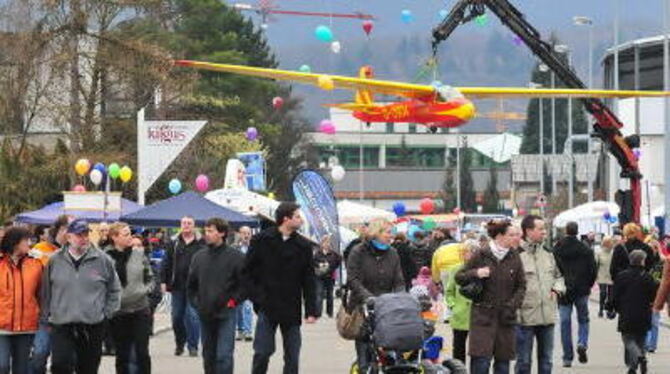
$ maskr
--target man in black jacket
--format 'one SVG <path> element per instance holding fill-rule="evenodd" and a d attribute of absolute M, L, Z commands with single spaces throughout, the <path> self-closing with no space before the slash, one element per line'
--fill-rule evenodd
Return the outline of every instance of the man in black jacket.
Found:
<path fill-rule="evenodd" d="M 574 356 L 572 337 L 572 313 L 573 307 L 577 309 L 578 332 L 577 352 L 580 364 L 588 362 L 587 352 L 589 332 L 589 322 L 588 299 L 591 289 L 595 282 L 597 274 L 597 268 L 593 251 L 577 238 L 578 226 L 576 222 L 569 222 L 566 226 L 566 237 L 557 242 L 554 251 L 554 255 L 559 269 L 563 275 L 567 292 L 558 299 L 561 328 L 561 339 L 563 350 L 563 367 L 571 367 Z"/>
<path fill-rule="evenodd" d="M 244 263 L 244 254 L 226 245 L 225 240 L 228 230 L 228 223 L 221 218 L 210 218 L 205 225 L 205 240 L 207 244 L 207 248 L 198 252 L 193 258 L 189 272 L 187 293 L 192 304 L 197 308 L 202 326 L 203 346 L 203 358 L 205 374 L 232 374 L 234 365 L 233 357 L 235 341 L 236 319 L 236 306 L 244 300 L 244 294 L 242 284 L 242 270 Z"/>
<path fill-rule="evenodd" d="M 623 234 L 625 241 L 615 247 L 612 256 L 610 267 L 610 274 L 613 281 L 617 278 L 618 274 L 625 270 L 629 267 L 629 256 L 631 252 L 638 249 L 644 251 L 646 255 L 645 266 L 646 271 L 650 271 L 660 260 L 659 256 L 646 244 L 642 240 L 644 236 L 641 227 L 635 223 L 632 222 L 625 225 L 623 229 Z"/>
<path fill-rule="evenodd" d="M 195 230 L 195 222 L 193 217 L 186 216 L 181 219 L 181 232 L 168 247 L 163 266 L 161 287 L 163 292 L 171 292 L 171 303 L 172 323 L 176 344 L 175 355 L 180 356 L 184 351 L 184 344 L 188 345 L 190 357 L 196 357 L 198 352 L 198 342 L 200 338 L 200 323 L 196 311 L 186 298 L 186 285 L 189 269 L 193 256 L 204 247 L 204 242 L 200 236 Z"/>
<path fill-rule="evenodd" d="M 303 223 L 297 203 L 282 202 L 275 212 L 275 219 L 278 227 L 272 227 L 254 236 L 245 260 L 244 274 L 252 302 L 258 315 L 254 343 L 254 353 L 251 374 L 265 374 L 268 368 L 269 360 L 275 350 L 275 335 L 278 326 L 281 330 L 284 343 L 284 374 L 298 374 L 301 339 L 300 329 L 302 318 L 301 308 L 304 294 L 306 314 L 306 323 L 316 323 L 315 278 L 313 264 L 312 246 L 310 242 L 298 235 L 297 231 Z"/>

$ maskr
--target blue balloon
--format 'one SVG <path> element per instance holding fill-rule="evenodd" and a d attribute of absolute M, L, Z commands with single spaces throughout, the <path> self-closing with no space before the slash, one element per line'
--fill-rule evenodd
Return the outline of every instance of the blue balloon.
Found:
<path fill-rule="evenodd" d="M 609 223 L 613 223 L 612 224 L 616 223 L 618 219 L 616 218 L 618 217 L 612 216 L 609 219 Z"/>
<path fill-rule="evenodd" d="M 93 169 L 98 170 L 104 175 L 108 172 L 107 171 L 105 165 L 102 163 L 96 163 L 93 167 Z"/>
<path fill-rule="evenodd" d="M 603 218 L 607 221 L 609 221 L 611 217 L 611 216 L 610 212 L 606 212 L 605 214 L 604 212 Z"/>
<path fill-rule="evenodd" d="M 304 64 L 299 67 L 299 71 L 303 73 L 311 73 L 311 69 L 309 65 Z"/>
<path fill-rule="evenodd" d="M 444 85 L 443 84 L 440 80 L 436 80 L 432 82 L 431 85 L 432 86 L 435 88 L 439 88 Z"/>
<path fill-rule="evenodd" d="M 318 40 L 325 42 L 332 42 L 333 40 L 333 34 L 330 28 L 324 25 L 319 25 L 315 30 L 315 34 Z"/>
<path fill-rule="evenodd" d="M 411 11 L 407 9 L 403 9 L 401 13 L 401 21 L 407 24 L 411 23 L 413 20 L 413 16 Z"/>
<path fill-rule="evenodd" d="M 416 239 L 415 234 L 416 236 L 416 233 L 424 231 L 418 226 L 416 225 L 411 225 L 408 229 L 408 236 L 411 240 L 415 241 Z"/>
<path fill-rule="evenodd" d="M 395 202 L 392 208 L 396 216 L 400 217 L 405 215 L 406 211 L 406 206 L 401 202 Z"/>
<path fill-rule="evenodd" d="M 441 9 L 438 14 L 440 19 L 441 20 L 445 19 L 448 16 L 449 12 L 445 9 Z"/>
<path fill-rule="evenodd" d="M 173 194 L 177 194 L 181 191 L 182 187 L 182 186 L 181 182 L 177 179 L 171 179 L 168 186 L 169 191 Z"/>

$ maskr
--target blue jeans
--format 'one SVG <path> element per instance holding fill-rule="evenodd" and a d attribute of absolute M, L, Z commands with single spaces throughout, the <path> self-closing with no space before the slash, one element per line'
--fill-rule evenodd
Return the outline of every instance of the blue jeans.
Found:
<path fill-rule="evenodd" d="M 268 369 L 269 360 L 275 350 L 275 336 L 277 327 L 280 327 L 282 333 L 284 352 L 284 361 L 283 374 L 298 374 L 301 343 L 300 325 L 281 325 L 272 321 L 263 313 L 259 311 L 257 320 L 254 343 L 253 342 L 254 353 L 251 374 L 266 374 Z"/>
<path fill-rule="evenodd" d="M 236 325 L 236 311 L 231 310 L 227 317 L 219 319 L 201 319 L 202 326 L 203 348 L 203 359 L 205 374 L 233 374 L 234 362 L 235 329 Z"/>
<path fill-rule="evenodd" d="M 189 350 L 197 350 L 200 337 L 200 322 L 196 311 L 188 300 L 184 291 L 172 291 L 171 308 L 172 306 L 172 324 L 177 348 L 183 348 L 186 343 Z"/>
<path fill-rule="evenodd" d="M 489 374 L 490 367 L 491 365 L 492 357 L 478 357 L 472 356 L 470 362 L 470 374 Z M 493 374 L 508 374 L 509 372 L 510 364 L 508 360 L 501 360 L 495 359 L 493 367 Z"/>
<path fill-rule="evenodd" d="M 561 339 L 563 351 L 563 362 L 572 362 L 574 358 L 574 352 L 572 336 L 572 311 L 574 306 L 577 312 L 578 332 L 577 346 L 588 347 L 589 325 L 588 295 L 576 298 L 573 302 L 566 304 L 559 304 L 559 308 L 561 335 Z"/>
<path fill-rule="evenodd" d="M 530 326 L 517 326 L 516 333 L 516 339 L 517 361 L 515 367 L 515 374 L 530 374 L 532 365 L 532 356 L 534 339 L 537 339 L 537 348 L 538 370 L 538 374 L 550 374 L 552 371 L 552 361 L 554 337 L 554 325 Z"/>
<path fill-rule="evenodd" d="M 15 335 L 0 335 L 0 374 L 27 374 L 29 373 L 29 358 L 33 340 L 35 334 L 19 334 Z"/>
<path fill-rule="evenodd" d="M 646 336 L 645 349 L 648 351 L 656 351 L 657 347 L 659 330 L 660 317 L 660 313 L 654 312 L 652 315 L 652 325 Z"/>
<path fill-rule="evenodd" d="M 253 309 L 251 301 L 247 300 L 240 305 L 236 308 L 237 330 L 245 334 L 252 334 L 253 313 Z"/>
<path fill-rule="evenodd" d="M 41 323 L 33 341 L 33 351 L 30 360 L 30 370 L 31 374 L 45 374 L 47 361 L 51 351 L 50 336 L 47 325 Z"/>

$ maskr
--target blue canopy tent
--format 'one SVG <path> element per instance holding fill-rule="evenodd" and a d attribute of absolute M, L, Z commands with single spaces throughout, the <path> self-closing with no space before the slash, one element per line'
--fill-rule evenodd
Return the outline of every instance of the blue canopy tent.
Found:
<path fill-rule="evenodd" d="M 22 213 L 16 216 L 16 221 L 22 223 L 41 225 L 50 225 L 54 223 L 58 216 L 64 214 L 68 214 L 78 218 L 86 219 L 90 222 L 115 221 L 119 220 L 122 215 L 132 213 L 142 208 L 138 203 L 125 199 L 121 199 L 121 211 L 109 211 L 105 214 L 103 211 L 87 210 L 64 210 L 64 202 L 57 202 L 47 205 L 40 209 Z"/>
<path fill-rule="evenodd" d="M 255 227 L 259 225 L 258 220 L 244 215 L 230 209 L 221 206 L 192 191 L 189 191 L 155 203 L 133 213 L 127 214 L 121 217 L 121 220 L 135 226 L 156 227 L 179 227 L 181 218 L 185 216 L 191 216 L 195 219 L 196 225 L 203 225 L 209 218 L 216 217 L 224 219 L 229 222 L 231 226 L 235 227 L 246 226 Z"/>

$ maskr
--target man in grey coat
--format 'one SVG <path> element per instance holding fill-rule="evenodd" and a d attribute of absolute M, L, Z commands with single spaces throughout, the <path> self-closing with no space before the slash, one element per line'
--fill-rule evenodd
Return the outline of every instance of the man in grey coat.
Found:
<path fill-rule="evenodd" d="M 103 321 L 111 317 L 120 307 L 121 286 L 111 258 L 90 243 L 88 235 L 89 231 L 88 224 L 85 220 L 75 220 L 69 224 L 67 231 L 68 242 L 63 249 L 52 256 L 43 275 L 41 293 L 42 319 L 51 325 L 52 353 L 52 366 L 51 370 L 53 374 L 90 374 L 97 373 L 102 351 Z"/>
<path fill-rule="evenodd" d="M 552 254 L 544 246 L 546 235 L 545 221 L 540 217 L 535 215 L 528 215 L 522 220 L 521 225 L 524 240 L 521 245 L 520 256 L 524 269 L 526 281 L 526 290 L 522 306 L 519 312 L 519 324 L 517 328 L 517 360 L 515 370 L 516 374 L 531 374 L 533 343 L 537 340 L 538 374 L 550 374 L 552 370 L 552 365 L 554 334 L 554 327 L 556 320 L 558 296 L 565 292 L 564 280 Z"/>

